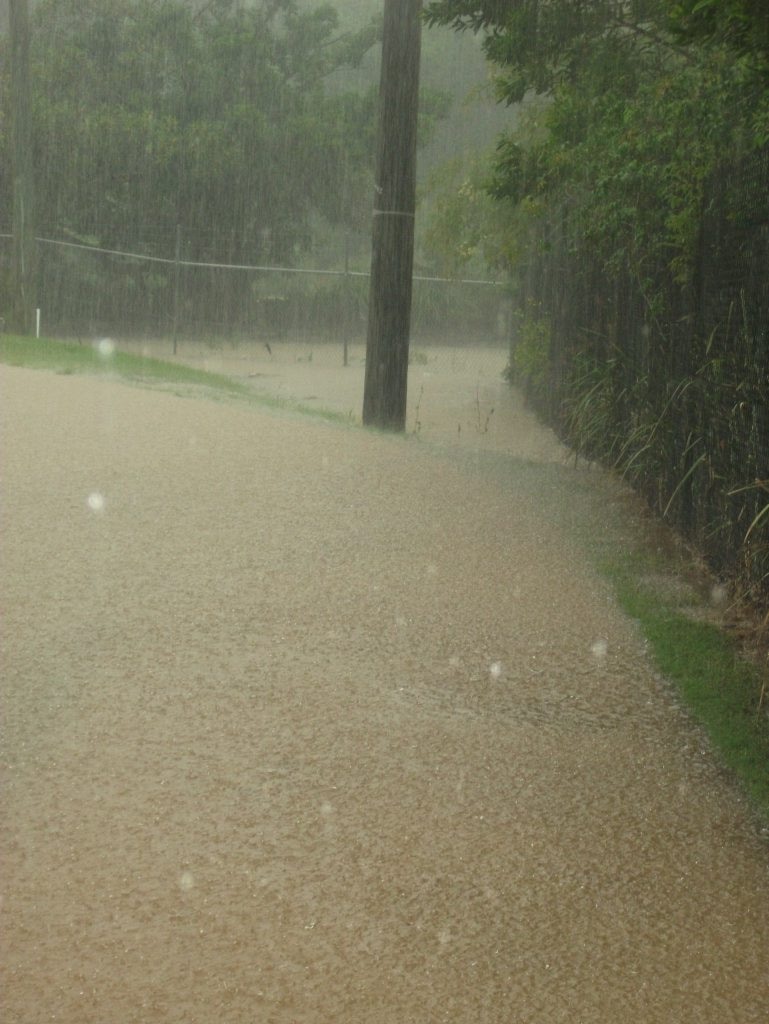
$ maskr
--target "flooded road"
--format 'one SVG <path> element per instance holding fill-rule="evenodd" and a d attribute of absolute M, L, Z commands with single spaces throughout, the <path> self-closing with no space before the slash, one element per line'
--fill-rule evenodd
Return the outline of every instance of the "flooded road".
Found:
<path fill-rule="evenodd" d="M 298 417 L 130 388 L 120 383 L 2 367 L 3 804 L 2 865 L 3 1019 L 10 1023 L 159 1024 L 760 1024 L 769 1019 L 769 852 L 744 804 L 648 661 L 642 639 L 593 569 L 577 535 L 582 526 L 610 534 L 617 511 L 609 482 L 564 464 L 561 448 L 502 387 L 472 366 L 463 382 L 429 364 L 414 369 L 440 378 L 422 392 L 418 432 L 429 444 Z M 314 390 L 272 363 L 273 384 L 306 401 L 334 406 L 332 374 L 314 373 Z"/>

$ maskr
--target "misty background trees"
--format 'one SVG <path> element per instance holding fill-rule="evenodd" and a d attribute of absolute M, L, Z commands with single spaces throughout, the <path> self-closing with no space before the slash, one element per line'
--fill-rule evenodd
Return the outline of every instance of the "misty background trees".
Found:
<path fill-rule="evenodd" d="M 42 0 L 34 8 L 32 58 L 37 215 L 38 231 L 49 237 L 62 232 L 74 239 L 167 254 L 181 223 L 189 254 L 229 262 L 291 259 L 309 240 L 314 215 L 335 224 L 363 205 L 371 147 L 373 94 L 330 94 L 323 83 L 337 68 L 356 63 L 374 41 L 371 31 L 340 34 L 336 13 L 329 7 L 303 11 L 287 3 L 248 5 L 226 2 L 193 5 L 170 0 L 82 0 Z M 347 208 L 342 208 L 339 172 L 346 172 Z"/>
<path fill-rule="evenodd" d="M 32 4 L 31 52 L 33 171 L 37 235 L 44 238 L 173 260 L 178 238 L 183 260 L 226 264 L 322 267 L 368 269 L 381 17 L 380 3 L 348 2 L 335 6 L 285 0 L 267 2 L 155 0 L 41 0 Z M 138 314 L 131 331 L 156 322 L 168 300 L 169 271 L 161 265 L 124 263 L 122 284 L 110 278 L 115 265 L 85 260 L 81 251 L 41 248 L 49 321 L 54 314 L 50 296 L 56 292 L 59 326 L 74 326 L 87 299 L 97 322 L 126 315 L 131 305 Z M 285 299 L 285 287 L 236 275 L 210 273 L 191 282 L 187 320 L 202 320 L 205 303 L 220 306 L 222 329 L 245 303 L 241 322 L 248 322 L 255 290 L 258 300 Z M 427 74 L 420 101 L 419 138 L 423 149 L 436 139 L 436 128 L 471 88 L 450 32 L 442 35 L 458 77 L 453 98 L 444 87 L 451 79 L 449 62 L 440 50 L 425 60 L 439 71 Z M 5 117 L 0 127 L 0 231 L 11 232 L 10 138 Z M 3 60 L 0 86 L 3 112 L 10 104 L 8 60 Z M 476 46 L 469 47 L 476 80 L 486 75 Z M 478 138 L 474 121 L 469 146 Z M 427 156 L 426 168 L 441 158 Z M 480 105 L 493 112 L 490 98 Z"/>
<path fill-rule="evenodd" d="M 368 269 L 381 3 L 346 0 L 335 6 L 285 0 L 247 3 L 239 0 L 39 0 L 32 4 L 31 52 L 33 167 L 37 233 L 42 237 L 172 258 L 179 227 L 183 259 L 231 264 L 340 265 L 351 253 L 359 270 Z M 425 84 L 421 94 L 419 136 L 422 149 L 435 139 L 436 127 L 472 88 L 450 33 L 443 33 L 444 52 L 427 49 Z M 0 230 L 10 230 L 10 138 L 5 117 L 0 126 Z M 250 285 L 231 276 L 201 287 L 209 299 L 225 290 L 228 303 L 238 302 Z M 127 268 L 150 307 L 154 283 L 161 292 L 160 267 Z M 10 108 L 8 61 L 3 59 L 0 85 L 3 112 Z M 98 266 L 85 271 L 85 289 L 105 290 Z M 472 55 L 476 82 L 485 74 L 476 46 L 462 48 Z M 459 147 L 454 133 L 451 152 L 476 144 L 478 123 Z M 453 98 L 444 87 L 458 75 Z M 57 253 L 58 264 L 77 256 Z M 428 154 L 426 168 L 441 159 Z M 494 112 L 489 98 L 480 106 Z M 7 56 L 7 34 L 1 42 Z"/>

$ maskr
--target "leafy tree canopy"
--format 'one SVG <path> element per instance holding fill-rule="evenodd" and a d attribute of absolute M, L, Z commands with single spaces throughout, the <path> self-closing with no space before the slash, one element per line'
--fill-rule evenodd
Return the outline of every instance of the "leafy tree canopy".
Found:
<path fill-rule="evenodd" d="M 469 30 L 484 33 L 484 47 L 487 57 L 505 71 L 499 82 L 499 95 L 506 103 L 518 103 L 530 92 L 551 93 L 559 83 L 576 81 L 581 69 L 588 61 L 594 64 L 601 54 L 625 55 L 643 43 L 653 45 L 659 38 L 651 20 L 664 0 L 430 0 L 425 9 L 426 22 L 431 25 L 448 25 L 459 31 Z"/>
<path fill-rule="evenodd" d="M 266 258 L 288 262 L 309 240 L 319 218 L 331 224 L 349 222 L 369 210 L 376 92 L 344 91 L 329 85 L 335 71 L 358 63 L 380 36 L 374 22 L 352 31 L 340 29 L 336 10 L 327 4 L 313 7 L 290 0 L 211 0 L 194 4 L 180 0 L 40 0 L 33 11 L 31 59 L 38 228 L 45 235 L 66 233 L 116 247 L 132 245 L 168 254 L 179 223 L 187 243 L 185 256 L 229 262 L 250 262 Z M 8 175 L 8 135 L 0 130 L 0 176 Z M 440 113 L 440 102 L 425 102 L 424 121 Z M 5 92 L 1 109 L 6 107 L 8 80 L 0 72 L 0 86 Z"/>
<path fill-rule="evenodd" d="M 730 4 L 714 5 L 705 0 L 555 0 L 433 0 L 426 8 L 427 21 L 485 33 L 485 52 L 497 68 L 500 98 L 509 103 L 527 98 L 531 113 L 500 139 L 486 186 L 493 197 L 537 217 L 556 208 L 568 209 L 571 222 L 609 267 L 630 262 L 642 278 L 664 262 L 678 278 L 686 278 L 696 244 L 696 226 L 708 174 L 726 154 L 761 143 L 769 136 L 769 105 L 766 88 L 750 63 L 735 61 L 733 47 L 709 38 L 707 47 L 694 42 L 694 27 L 712 24 L 695 20 L 718 6 L 723 19 Z M 731 7 L 745 12 L 753 0 L 735 0 Z M 683 19 L 682 8 L 687 5 L 693 21 Z M 530 103 L 537 93 L 544 99 Z"/>
<path fill-rule="evenodd" d="M 744 58 L 762 75 L 769 75 L 769 4 L 764 0 L 677 0 L 669 6 L 668 24 L 675 35 L 684 42 L 707 42 L 713 44 L 724 44 Z"/>

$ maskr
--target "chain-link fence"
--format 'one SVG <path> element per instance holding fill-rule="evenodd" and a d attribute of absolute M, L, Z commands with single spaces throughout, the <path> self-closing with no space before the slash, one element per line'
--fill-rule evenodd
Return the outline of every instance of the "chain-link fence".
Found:
<path fill-rule="evenodd" d="M 520 303 L 510 360 L 533 402 L 578 453 L 607 462 L 623 472 L 656 509 L 695 541 L 718 571 L 747 580 L 756 593 L 769 594 L 769 185 L 769 149 L 736 164 L 723 166 L 709 183 L 698 230 L 699 243 L 689 281 L 683 285 L 660 259 L 647 254 L 643 281 L 629 262 L 609 273 L 582 243 L 565 208 L 558 218 L 538 227 L 532 257 L 520 277 Z"/>

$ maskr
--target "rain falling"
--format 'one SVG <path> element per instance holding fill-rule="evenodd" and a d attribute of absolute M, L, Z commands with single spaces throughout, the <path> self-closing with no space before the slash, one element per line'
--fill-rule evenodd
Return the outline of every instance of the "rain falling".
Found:
<path fill-rule="evenodd" d="M 12 0 L 0 6 L 0 401 L 2 528 L 0 532 L 3 1020 L 13 1024 L 210 1024 L 763 1024 L 769 1017 L 769 730 L 765 629 L 769 573 L 769 378 L 767 260 L 769 65 L 763 4 L 595 0 L 479 0 Z"/>

